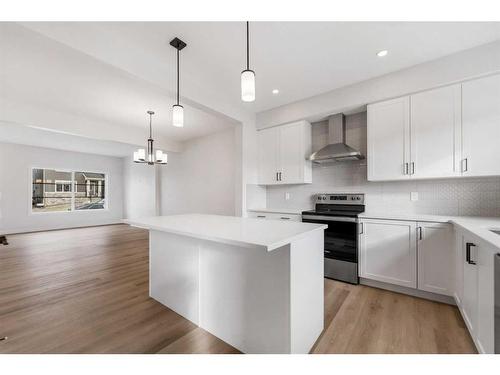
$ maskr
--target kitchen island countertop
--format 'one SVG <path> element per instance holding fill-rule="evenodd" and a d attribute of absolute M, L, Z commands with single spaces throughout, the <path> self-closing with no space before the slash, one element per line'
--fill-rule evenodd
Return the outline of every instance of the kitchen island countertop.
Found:
<path fill-rule="evenodd" d="M 244 247 L 256 247 L 271 251 L 288 244 L 314 231 L 321 231 L 327 228 L 327 225 L 297 222 L 265 221 L 259 219 L 228 216 L 201 214 L 183 214 L 185 215 L 158 216 L 129 220 L 125 220 L 129 225 L 160 231 L 233 245 Z"/>

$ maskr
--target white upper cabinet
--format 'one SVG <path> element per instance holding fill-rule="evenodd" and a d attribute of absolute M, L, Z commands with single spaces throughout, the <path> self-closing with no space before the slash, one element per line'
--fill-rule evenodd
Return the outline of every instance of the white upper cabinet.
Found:
<path fill-rule="evenodd" d="M 452 227 L 448 224 L 423 222 L 419 222 L 417 226 L 418 278 L 418 289 L 430 292 L 452 296 L 454 292 L 454 279 L 455 265 L 453 261 L 454 257 L 453 241 L 454 242 Z"/>
<path fill-rule="evenodd" d="M 462 83 L 462 123 L 463 141 L 462 170 L 464 176 L 477 176 L 500 175 L 500 149 L 499 145 L 500 135 L 500 75 L 496 75 Z"/>
<path fill-rule="evenodd" d="M 367 112 L 367 138 L 368 180 L 374 181 L 381 180 L 403 180 L 409 178 L 408 170 L 409 166 L 410 150 L 409 136 L 410 134 L 409 103 L 409 97 L 405 97 L 374 104 L 368 105 Z"/>
<path fill-rule="evenodd" d="M 410 96 L 410 115 L 411 141 L 410 174 L 411 178 L 435 178 L 456 176 L 460 175 L 460 137 L 461 115 L 461 91 L 460 84 L 446 87 L 420 93 Z"/>
<path fill-rule="evenodd" d="M 410 179 L 423 179 L 465 176 L 481 176 L 500 175 L 500 148 L 497 143 L 500 138 L 500 74 L 426 91 L 408 96 L 368 105 L 367 143 L 368 149 L 368 181 L 384 181 Z"/>
<path fill-rule="evenodd" d="M 311 150 L 311 124 L 305 121 L 296 122 L 284 125 L 261 130 L 258 132 L 259 152 L 259 184 L 266 185 L 312 183 L 312 173 L 311 162 L 306 159 L 310 156 Z"/>
<path fill-rule="evenodd" d="M 265 185 L 277 183 L 278 179 L 278 168 L 279 136 L 279 129 L 276 127 L 267 129 L 258 132 L 259 156 L 258 177 L 259 183 Z"/>
<path fill-rule="evenodd" d="M 360 276 L 365 278 L 393 284 L 413 288 L 417 288 L 417 273 L 416 230 L 416 223 L 407 221 L 379 220 L 362 220 L 362 234 L 360 234 Z"/>

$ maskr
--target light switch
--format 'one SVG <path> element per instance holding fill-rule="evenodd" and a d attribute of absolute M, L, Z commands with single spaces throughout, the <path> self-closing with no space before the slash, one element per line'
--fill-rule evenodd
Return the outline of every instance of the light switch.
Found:
<path fill-rule="evenodd" d="M 286 192 L 285 193 L 285 200 L 289 200 L 290 198 L 290 193 Z"/>
<path fill-rule="evenodd" d="M 410 195 L 410 200 L 413 201 L 418 201 L 418 192 L 411 192 Z"/>

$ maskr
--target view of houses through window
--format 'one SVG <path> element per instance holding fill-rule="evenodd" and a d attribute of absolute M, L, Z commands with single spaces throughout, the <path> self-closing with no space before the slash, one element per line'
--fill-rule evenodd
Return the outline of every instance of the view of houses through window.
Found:
<path fill-rule="evenodd" d="M 57 212 L 79 210 L 105 209 L 106 205 L 106 191 L 105 186 L 106 176 L 102 173 L 73 171 L 62 171 L 51 169 L 42 169 L 34 168 L 32 171 L 32 212 Z"/>

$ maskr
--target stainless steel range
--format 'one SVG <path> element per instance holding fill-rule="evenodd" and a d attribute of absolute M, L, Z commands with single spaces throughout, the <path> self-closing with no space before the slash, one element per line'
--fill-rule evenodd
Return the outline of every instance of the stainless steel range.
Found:
<path fill-rule="evenodd" d="M 355 284 L 359 284 L 358 271 L 358 235 L 360 232 L 358 215 L 365 211 L 364 198 L 364 194 L 318 194 L 315 198 L 316 203 L 315 210 L 302 212 L 302 222 L 319 223 L 328 225 L 324 235 L 324 255 L 325 257 L 324 268 L 325 277 Z"/>

